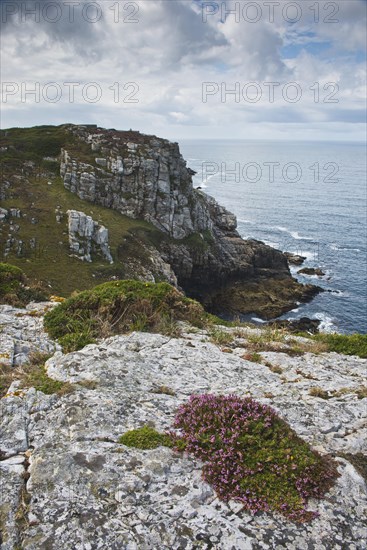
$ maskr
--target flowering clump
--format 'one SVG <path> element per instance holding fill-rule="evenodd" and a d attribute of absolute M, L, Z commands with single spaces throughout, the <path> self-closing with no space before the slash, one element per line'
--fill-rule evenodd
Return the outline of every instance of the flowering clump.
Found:
<path fill-rule="evenodd" d="M 298 437 L 285 421 L 278 417 L 273 409 L 250 398 L 242 399 L 234 395 L 222 396 L 205 394 L 191 396 L 190 401 L 179 408 L 175 418 L 174 426 L 180 433 L 171 434 L 179 449 L 183 449 L 204 461 L 203 476 L 204 480 L 211 484 L 221 500 L 228 502 L 231 498 L 242 503 L 245 509 L 254 513 L 261 511 L 277 511 L 294 521 L 307 521 L 312 519 L 318 514 L 306 510 L 307 499 L 311 497 L 320 498 L 327 492 L 338 475 L 335 462 L 329 457 L 323 456 L 312 450 L 308 444 Z"/>

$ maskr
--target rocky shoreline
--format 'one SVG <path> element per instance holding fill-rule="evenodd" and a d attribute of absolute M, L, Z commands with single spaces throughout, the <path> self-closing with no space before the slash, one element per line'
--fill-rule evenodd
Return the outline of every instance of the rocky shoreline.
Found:
<path fill-rule="evenodd" d="M 352 463 L 366 449 L 366 398 L 358 398 L 367 364 L 365 359 L 329 353 L 288 354 L 287 349 L 302 338 L 284 340 L 277 351 L 260 351 L 260 360 L 248 354 L 249 344 L 267 333 L 255 328 L 220 329 L 210 332 L 183 325 L 181 337 L 175 338 L 154 334 L 134 333 L 102 340 L 79 351 L 64 355 L 42 330 L 43 313 L 55 304 L 30 304 L 25 310 L 0 305 L 1 343 L 6 346 L 9 361 L 15 366 L 27 362 L 30 351 L 41 348 L 54 355 L 45 363 L 49 378 L 70 385 L 67 393 L 51 395 L 13 383 L 1 401 L 1 448 L 2 500 L 0 510 L 3 550 L 51 548 L 57 550 L 67 548 L 132 550 L 197 548 L 253 550 L 283 548 L 289 550 L 310 549 L 363 550 L 366 536 L 364 520 L 367 509 L 367 484 Z M 148 424 L 162 431 L 170 426 L 174 412 L 192 393 L 251 395 L 262 403 L 271 405 L 300 435 L 322 454 L 329 453 L 335 457 L 340 476 L 324 500 L 311 502 L 311 508 L 320 514 L 312 523 L 294 524 L 275 514 L 264 513 L 253 515 L 242 511 L 240 503 L 219 501 L 211 487 L 201 480 L 201 462 L 163 447 L 145 451 L 118 445 L 118 437 L 127 430 Z M 329 396 L 321 399 L 322 391 Z"/>
<path fill-rule="evenodd" d="M 285 254 L 256 240 L 243 240 L 237 231 L 236 217 L 201 190 L 193 187 L 192 174 L 181 154 L 177 143 L 132 131 L 119 131 L 97 127 L 66 124 L 58 127 L 53 126 L 7 130 L 1 133 L 1 152 L 9 157 L 9 167 L 5 161 L 0 193 L 4 206 L 0 213 L 0 251 L 5 261 L 22 268 L 24 272 L 48 285 L 52 293 L 66 296 L 76 289 L 82 290 L 104 281 L 133 278 L 150 282 L 167 281 L 207 306 L 210 310 L 232 315 L 253 313 L 266 319 L 277 317 L 295 307 L 295 303 L 308 301 L 321 290 L 318 286 L 303 285 L 292 277 L 288 262 L 302 262 L 303 258 Z M 23 141 L 19 148 L 19 134 Z"/>

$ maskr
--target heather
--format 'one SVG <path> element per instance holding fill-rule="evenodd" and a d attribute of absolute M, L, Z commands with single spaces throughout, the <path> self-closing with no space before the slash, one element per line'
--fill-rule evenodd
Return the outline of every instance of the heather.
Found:
<path fill-rule="evenodd" d="M 273 409 L 248 397 L 242 399 L 234 395 L 218 396 L 212 394 L 192 395 L 188 402 L 179 408 L 174 423 L 174 428 L 179 431 L 172 435 L 181 450 L 184 443 L 186 451 L 204 462 L 203 471 L 203 479 L 213 486 L 219 498 L 226 502 L 232 499 L 243 504 L 244 509 L 253 513 L 275 511 L 281 513 L 291 520 L 301 522 L 312 520 L 317 514 L 306 509 L 308 498 L 322 498 L 330 488 L 338 475 L 335 462 L 328 456 L 322 456 L 316 452 L 291 429 L 289 425 L 278 416 Z"/>

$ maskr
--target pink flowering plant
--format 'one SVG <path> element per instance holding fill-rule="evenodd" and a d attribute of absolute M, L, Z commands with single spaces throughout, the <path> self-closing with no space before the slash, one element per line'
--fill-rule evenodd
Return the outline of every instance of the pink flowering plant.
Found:
<path fill-rule="evenodd" d="M 231 499 L 243 504 L 244 509 L 253 513 L 275 511 L 280 512 L 292 521 L 304 522 L 313 519 L 317 514 L 306 509 L 309 497 L 320 498 L 330 489 L 338 475 L 336 463 L 328 456 L 322 456 L 310 448 L 271 407 L 262 404 L 248 397 L 242 399 L 234 395 L 222 395 L 205 394 L 191 396 L 188 403 L 184 404 L 178 409 L 174 423 L 175 432 L 170 433 L 177 450 L 185 450 L 204 462 L 203 473 L 204 480 L 213 486 L 219 498 L 227 503 Z"/>

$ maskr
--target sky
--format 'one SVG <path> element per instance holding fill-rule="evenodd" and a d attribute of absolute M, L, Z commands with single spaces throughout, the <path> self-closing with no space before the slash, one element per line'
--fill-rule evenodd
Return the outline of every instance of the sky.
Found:
<path fill-rule="evenodd" d="M 170 139 L 250 139 L 363 141 L 366 133 L 366 0 L 307 1 L 267 0 L 214 0 L 102 0 L 95 2 L 84 0 L 25 1 L 1 0 L 1 128 L 67 123 L 92 124 L 121 130 L 132 129 Z"/>

